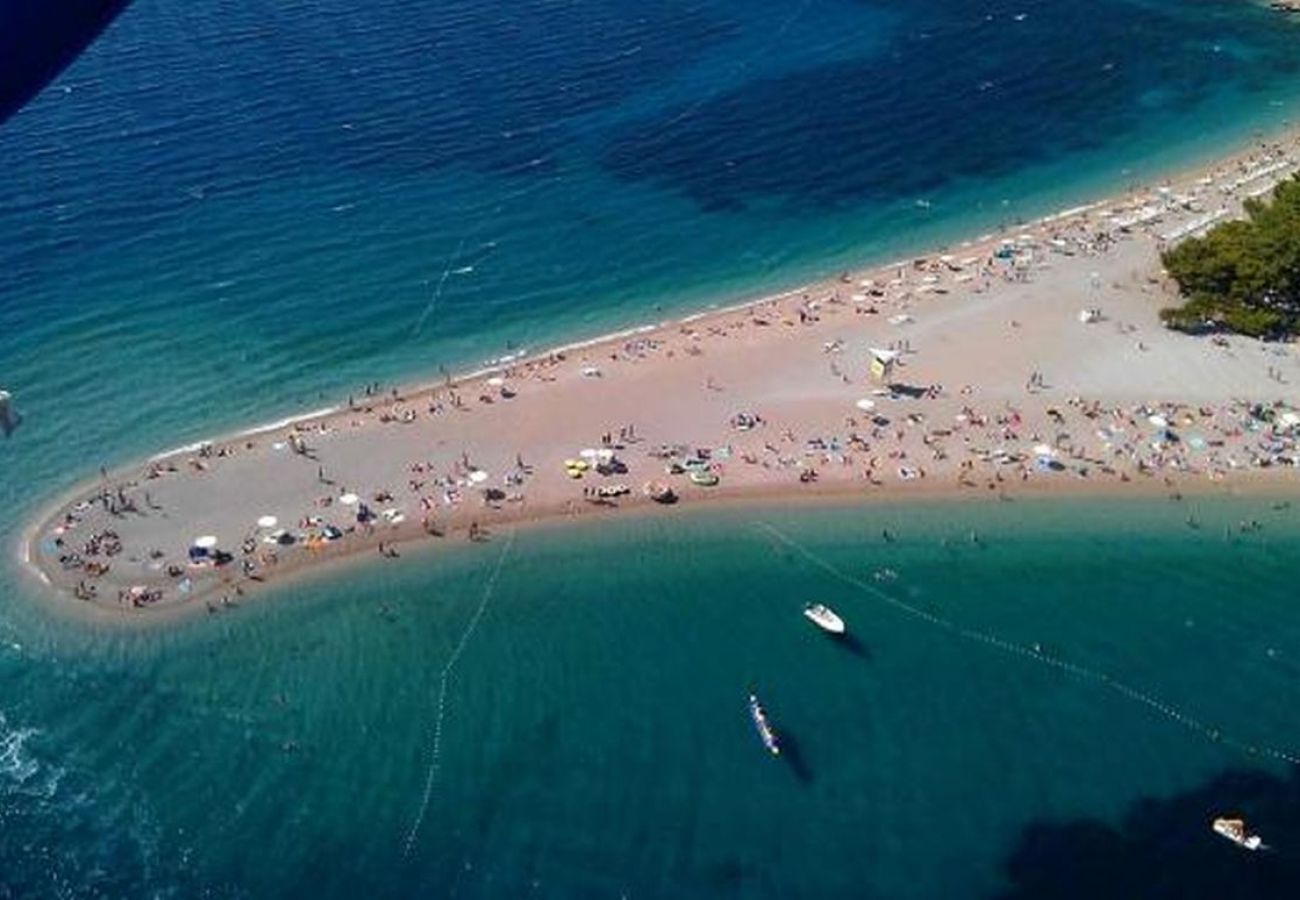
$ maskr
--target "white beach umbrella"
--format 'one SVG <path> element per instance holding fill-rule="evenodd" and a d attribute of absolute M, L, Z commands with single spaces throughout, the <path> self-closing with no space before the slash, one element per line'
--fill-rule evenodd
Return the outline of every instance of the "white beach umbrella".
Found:
<path fill-rule="evenodd" d="M 875 409 L 876 405 L 875 401 L 865 398 L 856 401 L 855 405 L 859 410 L 866 411 L 870 411 Z"/>
<path fill-rule="evenodd" d="M 1041 443 L 1034 446 L 1033 450 L 1036 455 L 1050 457 L 1055 455 L 1055 451 L 1051 446 Z"/>
<path fill-rule="evenodd" d="M 504 377 L 494 376 L 490 378 L 486 382 L 489 386 L 496 387 L 502 387 L 505 383 Z"/>
<path fill-rule="evenodd" d="M 257 520 L 258 527 L 266 529 L 275 528 L 278 523 L 277 517 L 270 515 L 264 515 Z"/>
<path fill-rule="evenodd" d="M 353 493 L 345 493 L 339 497 L 339 503 L 346 505 L 355 505 L 359 503 L 359 497 Z"/>
<path fill-rule="evenodd" d="M 218 543 L 218 537 L 211 535 L 203 535 L 194 540 L 194 546 L 206 550 L 210 550 L 216 547 Z"/>
<path fill-rule="evenodd" d="M 590 460 L 597 459 L 600 454 L 598 450 L 594 448 L 585 448 L 580 450 L 578 455 L 584 459 Z"/>
<path fill-rule="evenodd" d="M 481 470 L 475 470 L 470 472 L 468 478 L 472 484 L 481 484 L 487 481 L 489 477 L 488 473 Z"/>
<path fill-rule="evenodd" d="M 1168 420 L 1164 417 L 1159 415 L 1152 415 L 1147 418 L 1150 423 L 1158 428 L 1167 428 L 1169 424 Z"/>

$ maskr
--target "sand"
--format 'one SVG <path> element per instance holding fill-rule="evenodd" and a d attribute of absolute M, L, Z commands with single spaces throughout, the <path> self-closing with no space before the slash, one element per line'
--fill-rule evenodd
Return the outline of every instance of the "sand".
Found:
<path fill-rule="evenodd" d="M 1300 141 L 1291 135 L 1157 187 L 897 264 L 851 273 L 765 300 L 572 346 L 429 387 L 361 392 L 329 410 L 181 450 L 97 478 L 54 506 L 29 529 L 24 555 L 41 580 L 89 604 L 137 616 L 184 607 L 220 611 L 251 590 L 322 562 L 358 553 L 396 555 L 407 540 L 483 539 L 512 522 L 608 513 L 653 505 L 644 488 L 651 481 L 670 487 L 683 507 L 717 498 L 1014 496 L 1029 493 L 1295 491 L 1300 371 L 1292 345 L 1174 333 L 1160 326 L 1157 310 L 1178 300 L 1159 263 L 1159 249 L 1240 213 L 1240 203 L 1300 169 Z M 869 372 L 873 348 L 896 351 L 894 370 L 882 380 Z M 218 566 L 190 548 L 203 535 L 231 557 Z M 698 485 L 676 467 L 693 461 L 718 477 L 717 486 Z M 595 461 L 616 459 L 608 474 L 589 469 L 574 478 L 565 460 Z"/>

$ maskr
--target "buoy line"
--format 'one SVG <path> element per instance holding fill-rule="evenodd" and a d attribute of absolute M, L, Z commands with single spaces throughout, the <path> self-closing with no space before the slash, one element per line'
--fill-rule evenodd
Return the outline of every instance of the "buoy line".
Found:
<path fill-rule="evenodd" d="M 1208 739 L 1253 756 L 1264 756 L 1300 766 L 1300 755 L 1282 749 L 1245 742 L 1230 736 L 1150 694 L 1140 690 L 1103 672 L 1046 653 L 1037 646 L 1023 646 L 988 632 L 961 626 L 950 620 L 926 611 L 894 596 L 861 579 L 846 573 L 798 543 L 770 524 L 758 521 L 757 526 L 831 576 L 911 616 L 974 643 L 980 643 L 1102 685 L 1129 700 L 1142 705 Z"/>
<path fill-rule="evenodd" d="M 515 533 L 512 529 L 484 588 L 480 601 L 441 672 L 429 747 L 429 760 L 421 800 L 416 814 L 407 832 L 404 843 L 404 856 L 411 853 L 431 801 L 439 773 L 443 726 L 445 715 L 447 694 L 450 678 L 468 642 L 476 630 L 493 594 L 495 586 L 514 541 Z"/>

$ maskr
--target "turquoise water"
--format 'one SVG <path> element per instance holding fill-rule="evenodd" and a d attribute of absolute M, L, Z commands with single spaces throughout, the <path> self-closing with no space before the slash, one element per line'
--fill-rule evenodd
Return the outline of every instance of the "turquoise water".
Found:
<path fill-rule="evenodd" d="M 1071 204 L 1209 154 L 1293 116 L 1298 92 L 1295 28 L 1251 3 L 1112 0 L 1087 5 L 1038 2 L 523 2 L 503 16 L 499 3 L 138 3 L 60 80 L 0 131 L 0 380 L 25 420 L 0 447 L 0 897 L 521 896 L 1012 896 L 1193 895 L 1232 879 L 1253 897 L 1295 883 L 1286 853 L 1245 871 L 1202 843 L 1209 809 L 1245 803 L 1278 846 L 1297 845 L 1293 778 L 1279 761 L 1242 754 L 1235 741 L 1290 748 L 1297 636 L 1290 570 L 1298 539 L 1292 512 L 1257 503 L 1201 509 L 1198 532 L 1175 504 L 831 510 L 773 514 L 780 530 L 854 578 L 886 565 L 901 573 L 887 595 L 962 627 L 937 625 L 837 579 L 736 512 L 519 535 L 486 594 L 505 541 L 307 582 L 230 615 L 137 633 L 62 621 L 19 574 L 19 529 L 46 500 L 98 469 L 230 428 L 328 404 L 370 379 L 409 379 L 835 271 Z M 1233 741 L 1215 743 L 1090 675 L 1073 675 L 960 632 L 964 629 L 1046 650 L 1217 724 Z M 777 763 L 757 747 L 742 702 L 756 684 L 794 751 Z M 862 645 L 829 646 L 797 614 L 814 597 L 845 611 Z M 1076 857 L 1118 883 L 1050 883 Z M 1248 536 L 1223 531 L 1253 517 L 1266 525 Z M 1184 866 L 1192 882 L 1142 880 Z"/>
<path fill-rule="evenodd" d="M 135 633 L 15 624 L 13 638 L 33 642 L 3 655 L 9 752 L 4 755 L 5 880 L 40 895 L 63 883 L 88 896 L 720 896 L 1065 896 L 1086 875 L 1067 862 L 1093 844 L 1069 830 L 1077 822 L 1114 830 L 1131 846 L 1096 852 L 1091 897 L 1158 880 L 1173 889 L 1141 896 L 1211 896 L 1194 890 L 1265 878 L 1261 897 L 1296 888 L 1297 786 L 1286 763 L 1237 750 L 1236 743 L 1295 751 L 1300 625 L 1292 600 L 1300 518 L 1264 503 L 1148 502 L 735 510 L 500 535 L 491 545 L 429 552 L 286 588 L 270 600 L 188 626 Z M 1208 815 L 1241 810 L 1282 850 L 1255 869 L 1205 830 Z M 786 742 L 785 759 L 769 758 L 752 732 L 743 699 L 756 687 Z M 827 601 L 847 619 L 856 641 L 839 645 L 808 626 L 799 611 L 811 599 Z M 1094 678 L 1098 673 L 1221 730 L 1217 742 Z M 1020 885 L 1044 878 L 1057 889 L 1016 894 L 1007 866 L 1029 849 Z M 824 565 L 957 628 L 947 629 L 835 577 Z M 1036 646 L 1043 656 L 1087 669 L 1075 675 L 1007 648 Z M 1062 845 L 1056 856 L 1036 854 L 1043 831 Z M 1245 516 L 1263 523 L 1261 532 L 1238 533 Z M 897 579 L 873 580 L 887 566 Z"/>

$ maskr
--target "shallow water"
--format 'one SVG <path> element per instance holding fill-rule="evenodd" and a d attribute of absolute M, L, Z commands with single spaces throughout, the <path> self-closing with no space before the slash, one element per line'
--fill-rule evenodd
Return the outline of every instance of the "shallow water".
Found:
<path fill-rule="evenodd" d="M 1077 202 L 1279 123 L 1294 110 L 1296 33 L 1281 19 L 1241 2 L 943 3 L 524 3 L 503 20 L 498 3 L 171 5 L 139 0 L 90 52 L 0 134 L 0 379 L 25 419 L 0 446 L 0 540 L 11 550 L 39 505 L 100 467 L 339 399 L 369 379 L 408 379 L 666 314 L 695 302 L 778 286 Z M 6 552 L 0 578 L 0 897 L 471 895 L 980 896 L 1031 884 L 1024 896 L 1071 895 L 1041 886 L 1074 853 L 1132 884 L 1172 860 L 1213 886 L 1220 847 L 1202 845 L 1206 806 L 1251 802 L 1279 847 L 1300 830 L 1277 799 L 1295 796 L 1291 781 L 1215 780 L 1226 771 L 1289 779 L 1282 765 L 1209 740 L 1109 687 L 935 625 L 836 579 L 753 524 L 753 512 L 520 533 L 489 596 L 483 590 L 504 544 L 426 555 L 291 587 L 270 601 L 176 628 L 121 632 L 53 617 Z M 892 566 L 891 596 L 987 636 L 1048 650 L 1213 722 L 1234 740 L 1290 749 L 1297 636 L 1288 566 L 1297 546 L 1293 514 L 1258 503 L 1202 509 L 1199 532 L 1166 504 L 831 510 L 763 514 L 801 545 L 854 577 Z M 793 750 L 793 763 L 765 758 L 744 715 L 744 693 L 756 684 Z M 862 646 L 828 645 L 797 613 L 812 598 L 845 612 Z M 1136 816 L 1175 835 L 1056 828 L 1080 818 L 1116 828 L 1144 797 L 1170 801 Z M 1231 877 L 1288 877 L 1281 852 L 1257 874 Z M 1244 517 L 1265 522 L 1260 534 L 1224 533 Z"/>

